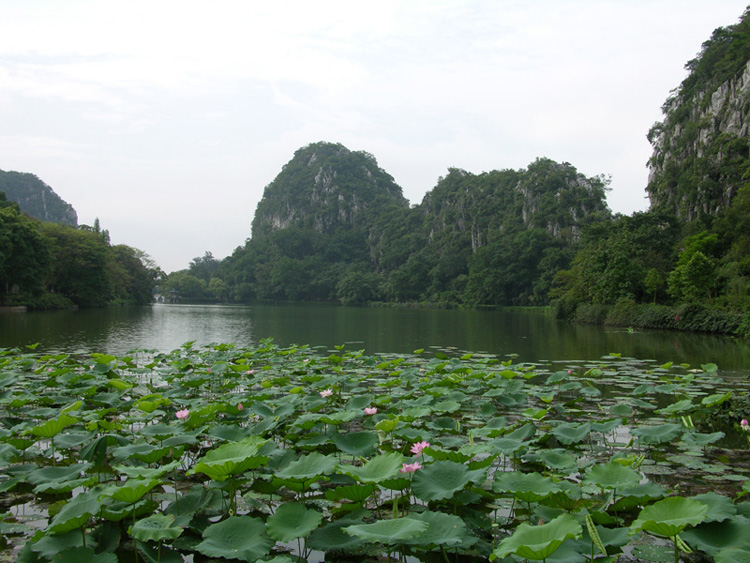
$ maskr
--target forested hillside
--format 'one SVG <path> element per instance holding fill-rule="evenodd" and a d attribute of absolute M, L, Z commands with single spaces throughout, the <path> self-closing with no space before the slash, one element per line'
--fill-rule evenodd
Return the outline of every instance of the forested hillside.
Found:
<path fill-rule="evenodd" d="M 63 200 L 46 184 L 34 174 L 0 170 L 0 192 L 4 192 L 7 200 L 18 203 L 20 210 L 39 220 L 57 223 L 77 227 L 77 213 L 71 205 Z"/>
<path fill-rule="evenodd" d="M 26 305 L 36 309 L 61 308 L 73 306 L 92 307 L 102 306 L 113 302 L 140 304 L 151 302 L 153 289 L 160 271 L 143 252 L 125 245 L 111 245 L 108 232 L 101 229 L 97 220 L 93 227 L 87 226 L 74 227 L 35 219 L 23 212 L 17 203 L 7 200 L 4 193 L 0 192 L 0 305 Z"/>
<path fill-rule="evenodd" d="M 584 233 L 582 249 L 577 253 L 571 268 L 558 274 L 560 315 L 589 321 L 629 322 L 634 325 L 750 333 L 750 204 L 750 11 L 746 11 L 737 24 L 715 30 L 695 58 L 686 64 L 689 74 L 663 106 L 664 118 L 650 129 L 649 139 L 653 146 L 647 190 L 652 204 L 649 211 L 595 225 Z M 637 308 L 637 303 L 655 303 L 651 308 Z"/>
<path fill-rule="evenodd" d="M 193 299 L 211 298 L 223 301 L 278 300 L 305 300 L 361 303 L 376 301 L 482 305 L 515 305 L 544 304 L 555 272 L 568 266 L 585 225 L 610 217 L 605 201 L 606 181 L 602 177 L 586 178 L 571 165 L 540 158 L 523 170 L 502 170 L 476 175 L 453 168 L 419 204 L 410 208 L 399 187 L 369 153 L 351 151 L 341 145 L 321 142 L 301 148 L 266 189 L 252 223 L 252 237 L 220 264 L 209 254 L 195 259 L 188 270 L 171 274 L 163 290 Z M 207 276 L 207 264 L 213 264 L 211 275 Z"/>

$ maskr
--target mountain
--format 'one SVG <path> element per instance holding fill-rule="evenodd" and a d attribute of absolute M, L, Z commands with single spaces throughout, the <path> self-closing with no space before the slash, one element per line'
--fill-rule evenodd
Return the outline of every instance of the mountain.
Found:
<path fill-rule="evenodd" d="M 650 175 L 647 189 L 652 208 L 674 214 L 682 219 L 691 221 L 703 215 L 716 216 L 729 206 L 750 171 L 750 30 L 750 8 L 735 25 L 717 28 L 703 46 L 697 57 L 686 64 L 689 75 L 663 105 L 664 119 L 653 126 L 648 135 L 654 150 L 649 162 Z"/>
<path fill-rule="evenodd" d="M 330 235 L 340 229 L 349 229 L 366 226 L 368 211 L 385 206 L 408 207 L 408 202 L 391 176 L 381 169 L 372 155 L 362 151 L 354 152 L 339 144 L 318 142 L 299 149 L 274 180 L 265 188 L 263 196 L 257 207 L 252 225 L 252 238 L 260 238 L 272 232 L 292 226 Z"/>
<path fill-rule="evenodd" d="M 8 200 L 18 203 L 22 211 L 39 220 L 77 227 L 77 213 L 71 205 L 63 200 L 46 184 L 34 174 L 0 170 L 0 192 L 4 192 Z"/>
<path fill-rule="evenodd" d="M 475 304 L 544 304 L 555 270 L 568 265 L 582 228 L 588 223 L 610 217 L 605 198 L 607 181 L 601 177 L 587 178 L 569 164 L 541 158 L 522 170 L 498 170 L 476 175 L 454 168 L 413 208 L 391 176 L 379 167 L 375 158 L 365 151 L 352 151 L 340 144 L 320 142 L 299 149 L 265 190 L 252 222 L 252 237 L 221 264 L 215 275 L 223 282 L 213 284 L 222 291 L 221 300 L 308 300 L 352 303 L 383 300 L 404 302 L 423 301 Z M 192 280 L 182 279 L 174 290 L 184 295 Z"/>

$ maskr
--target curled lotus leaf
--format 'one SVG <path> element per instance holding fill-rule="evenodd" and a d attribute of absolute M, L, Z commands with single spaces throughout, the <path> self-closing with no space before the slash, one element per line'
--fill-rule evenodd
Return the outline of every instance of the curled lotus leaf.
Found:
<path fill-rule="evenodd" d="M 551 433 L 562 443 L 568 445 L 581 442 L 587 439 L 592 429 L 590 423 L 563 423 L 551 429 Z"/>
<path fill-rule="evenodd" d="M 672 441 L 683 433 L 685 427 L 681 424 L 671 423 L 661 425 L 635 428 L 631 430 L 631 434 L 639 439 L 640 442 L 647 445 L 653 445 Z"/>
<path fill-rule="evenodd" d="M 493 484 L 493 491 L 497 493 L 507 493 L 524 502 L 537 502 L 559 491 L 559 486 L 552 480 L 537 473 L 524 473 L 513 471 L 496 474 Z"/>
<path fill-rule="evenodd" d="M 96 493 L 89 492 L 78 495 L 70 500 L 50 521 L 49 530 L 52 534 L 59 534 L 78 529 L 85 525 L 91 517 L 99 512 L 99 503 Z"/>
<path fill-rule="evenodd" d="M 494 554 L 501 558 L 513 554 L 525 559 L 538 560 L 544 560 L 551 556 L 566 540 L 582 536 L 582 527 L 572 516 L 566 513 L 559 516 L 546 524 L 535 526 L 524 523 L 520 524 L 512 535 L 502 540 L 499 546 L 495 549 Z"/>
<path fill-rule="evenodd" d="M 426 532 L 404 543 L 413 544 L 417 547 L 425 549 L 436 546 L 453 547 L 461 545 L 469 533 L 466 524 L 459 516 L 446 514 L 440 512 L 426 511 L 424 512 L 410 515 L 409 518 L 425 522 L 429 525 Z"/>

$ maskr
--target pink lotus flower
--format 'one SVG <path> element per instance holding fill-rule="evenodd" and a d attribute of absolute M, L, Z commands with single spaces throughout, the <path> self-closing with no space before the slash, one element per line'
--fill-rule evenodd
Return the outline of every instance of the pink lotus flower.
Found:
<path fill-rule="evenodd" d="M 242 411 L 244 407 L 243 407 L 242 403 L 238 403 L 237 405 L 237 409 L 238 411 Z"/>
<path fill-rule="evenodd" d="M 375 407 L 365 407 L 364 409 L 364 413 L 367 415 L 373 415 L 377 413 L 378 409 Z"/>
<path fill-rule="evenodd" d="M 423 450 L 430 447 L 430 443 L 425 441 L 414 443 L 410 450 L 413 454 L 417 455 L 421 454 Z"/>
<path fill-rule="evenodd" d="M 329 388 L 325 390 L 320 392 L 320 396 L 323 398 L 326 398 L 332 395 L 333 393 L 332 389 Z"/>
<path fill-rule="evenodd" d="M 402 462 L 402 467 L 399 471 L 402 473 L 411 473 L 415 472 L 423 467 L 419 462 L 416 462 L 411 464 L 403 463 Z"/>
<path fill-rule="evenodd" d="M 747 419 L 742 419 L 740 423 L 741 426 L 743 430 L 748 430 L 750 424 Z"/>
<path fill-rule="evenodd" d="M 184 409 L 176 412 L 176 417 L 179 419 L 185 419 L 189 416 L 190 412 L 188 409 Z"/>
<path fill-rule="evenodd" d="M 254 370 L 248 370 L 247 372 L 246 370 L 246 375 L 250 375 L 254 374 Z"/>

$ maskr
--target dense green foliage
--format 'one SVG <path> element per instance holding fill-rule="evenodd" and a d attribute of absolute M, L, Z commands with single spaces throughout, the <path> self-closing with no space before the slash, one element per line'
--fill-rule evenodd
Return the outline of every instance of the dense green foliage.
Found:
<path fill-rule="evenodd" d="M 266 190 L 254 217 L 252 238 L 219 265 L 210 254 L 194 260 L 189 269 L 169 275 L 161 293 L 176 293 L 185 299 L 327 301 L 357 304 L 378 301 L 479 305 L 544 304 L 555 272 L 570 263 L 582 226 L 610 216 L 605 200 L 606 179 L 583 177 L 572 165 L 539 158 L 526 169 L 495 171 L 476 175 L 453 168 L 418 205 L 410 208 L 392 178 L 380 169 L 371 155 L 328 143 L 317 143 L 300 149 Z"/>
<path fill-rule="evenodd" d="M 104 354 L 43 354 L 0 349 L 0 558 L 25 563 L 67 563 L 131 561 L 347 561 L 404 560 L 424 562 L 609 561 L 679 561 L 681 550 L 698 562 L 749 560 L 750 512 L 747 449 L 747 382 L 724 380 L 717 365 L 661 364 L 611 354 L 594 361 L 551 361 L 528 364 L 489 355 L 440 350 L 394 355 L 366 355 L 360 350 L 276 346 L 267 339 L 247 349 L 220 343 L 198 350 L 189 343 L 168 353 L 133 351 L 122 357 Z"/>
<path fill-rule="evenodd" d="M 108 231 L 99 229 L 98 220 L 93 227 L 83 226 L 77 228 L 55 223 L 38 221 L 19 211 L 18 206 L 0 199 L 0 305 L 27 305 L 33 308 L 56 308 L 68 306 L 95 307 L 114 302 L 142 304 L 152 302 L 152 292 L 159 270 L 143 252 L 125 245 L 110 245 Z"/>
<path fill-rule="evenodd" d="M 0 192 L 4 192 L 8 200 L 18 203 L 21 210 L 27 213 L 36 219 L 68 225 L 73 227 L 77 226 L 77 215 L 73 207 L 64 201 L 46 184 L 34 174 L 0 170 Z"/>

